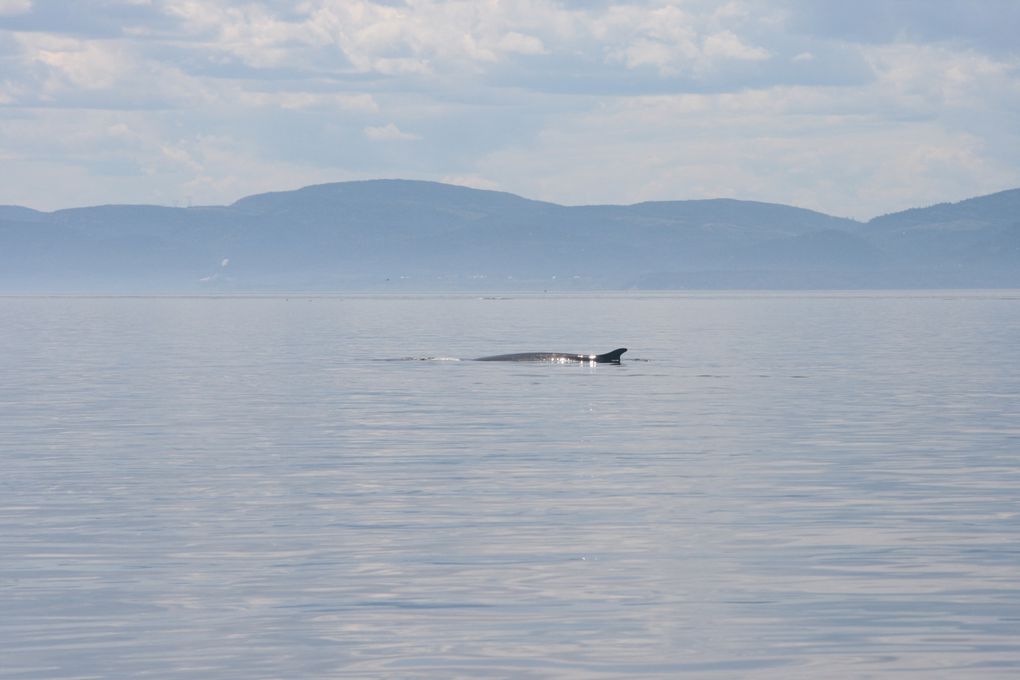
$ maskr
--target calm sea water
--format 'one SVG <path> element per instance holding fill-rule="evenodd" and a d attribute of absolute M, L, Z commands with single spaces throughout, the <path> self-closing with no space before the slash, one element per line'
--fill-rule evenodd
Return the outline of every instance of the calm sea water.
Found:
<path fill-rule="evenodd" d="M 5 298 L 0 306 L 0 678 L 888 678 L 1020 678 L 1020 292 L 992 292 L 638 295 L 198 298 Z M 629 346 L 621 366 L 482 363 L 452 359 L 528 350 L 601 352 Z"/>

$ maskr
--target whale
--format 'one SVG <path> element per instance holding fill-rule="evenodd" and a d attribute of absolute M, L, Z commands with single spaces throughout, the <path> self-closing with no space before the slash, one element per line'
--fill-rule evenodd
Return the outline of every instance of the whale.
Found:
<path fill-rule="evenodd" d="M 550 352 L 531 352 L 507 354 L 481 357 L 474 360 L 479 361 L 497 361 L 520 362 L 548 361 L 557 362 L 610 363 L 620 364 L 622 354 L 626 352 L 628 348 L 619 348 L 603 354 L 585 354 Z"/>

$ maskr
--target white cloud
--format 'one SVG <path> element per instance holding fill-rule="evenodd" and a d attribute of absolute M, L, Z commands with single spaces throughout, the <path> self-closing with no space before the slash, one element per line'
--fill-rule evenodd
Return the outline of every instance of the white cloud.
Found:
<path fill-rule="evenodd" d="M 538 38 L 533 36 L 512 31 L 507 33 L 499 40 L 498 45 L 501 50 L 514 53 L 534 55 L 548 53 L 542 41 Z"/>
<path fill-rule="evenodd" d="M 982 99 L 1012 98 L 1014 103 L 1020 103 L 1020 58 L 1000 60 L 968 50 L 960 51 L 943 47 L 908 45 L 872 46 L 864 52 L 881 80 L 884 93 L 901 101 L 920 102 L 934 112 L 935 106 L 980 107 Z"/>
<path fill-rule="evenodd" d="M 26 13 L 31 10 L 33 5 L 32 0 L 0 0 L 0 16 L 6 16 Z"/>
<path fill-rule="evenodd" d="M 740 38 L 730 31 L 726 30 L 706 36 L 703 45 L 703 51 L 706 57 L 711 58 L 722 57 L 720 58 L 755 61 L 769 59 L 770 53 L 763 48 L 746 45 Z"/>
<path fill-rule="evenodd" d="M 393 123 L 389 123 L 383 126 L 374 126 L 365 127 L 363 132 L 366 138 L 375 141 L 395 141 L 402 140 L 407 141 L 421 139 L 418 135 L 402 131 Z"/>
<path fill-rule="evenodd" d="M 668 5 L 649 11 L 639 8 L 618 9 L 610 13 L 605 21 L 596 32 L 611 46 L 608 51 L 610 60 L 623 62 L 629 68 L 655 66 L 660 74 L 668 77 L 686 73 L 705 78 L 728 60 L 759 61 L 770 58 L 770 52 L 765 48 L 753 46 L 734 32 L 734 28 L 743 26 L 748 16 L 747 8 L 730 2 L 717 11 L 698 14 Z"/>
<path fill-rule="evenodd" d="M 690 70 L 702 57 L 693 20 L 688 14 L 675 7 L 667 6 L 650 12 L 635 8 L 613 8 L 602 21 L 597 21 L 594 33 L 609 44 L 608 54 L 610 59 L 624 62 L 629 69 L 648 65 L 655 66 L 665 75 L 672 75 L 682 70 Z"/>
<path fill-rule="evenodd" d="M 90 40 L 37 32 L 26 32 L 13 35 L 20 66 L 3 85 L 13 103 L 32 107 L 49 105 L 63 107 L 83 106 L 116 109 L 133 109 L 143 106 L 161 106 L 182 104 L 193 100 L 206 89 L 204 83 L 186 77 L 174 65 L 146 59 L 132 43 L 116 40 Z"/>
<path fill-rule="evenodd" d="M 6 66 L 0 78 L 0 155 L 11 170 L 0 187 L 0 202 L 49 207 L 100 202 L 224 203 L 254 192 L 335 180 L 393 176 L 437 179 L 564 202 L 610 202 L 720 195 L 783 201 L 861 216 L 930 201 L 934 192 L 957 198 L 1020 184 L 1020 133 L 1013 119 L 1020 104 L 1020 61 L 1008 31 L 966 2 L 884 4 L 876 0 L 861 0 L 897 30 L 862 21 L 849 6 L 791 0 L 633 0 L 625 2 L 410 0 L 398 3 L 366 0 L 103 2 L 54 14 L 55 1 L 0 0 L 0 52 Z M 55 181 L 68 188 L 58 195 L 44 189 Z"/>
<path fill-rule="evenodd" d="M 375 98 L 371 94 L 359 93 L 355 94 L 310 92 L 297 90 L 291 90 L 268 92 L 253 92 L 231 88 L 230 98 L 237 102 L 253 108 L 273 108 L 296 111 L 349 112 L 367 114 L 378 113 L 380 108 Z"/>
<path fill-rule="evenodd" d="M 880 81 L 867 93 L 841 93 L 847 101 L 831 100 L 826 93 L 803 87 L 728 94 L 664 96 L 623 99 L 580 116 L 550 124 L 528 148 L 514 147 L 495 152 L 477 166 L 479 172 L 528 197 L 582 204 L 606 201 L 604 186 L 614 187 L 613 202 L 692 198 L 731 197 L 786 203 L 864 219 L 883 213 L 944 200 L 955 200 L 1020 184 L 1020 170 L 1007 160 L 991 158 L 984 142 L 974 134 L 949 130 L 937 120 L 885 119 L 866 105 L 880 95 L 884 86 Z M 865 99 L 854 108 L 856 96 Z"/>
<path fill-rule="evenodd" d="M 45 88 L 50 90 L 61 89 L 70 89 L 82 91 L 108 89 L 122 79 L 128 68 L 124 54 L 116 45 L 65 38 L 53 38 L 43 35 L 21 36 L 21 42 L 37 64 L 44 65 L 49 73 Z"/>
<path fill-rule="evenodd" d="M 544 40 L 537 33 L 548 29 L 547 20 L 554 16 L 560 19 L 567 14 L 552 3 L 539 1 L 507 4 L 425 0 L 401 6 L 393 6 L 347 0 L 321 0 L 310 10 L 304 26 L 330 44 L 340 49 L 355 70 L 390 75 L 414 74 L 429 75 L 444 73 L 477 72 L 489 65 L 503 62 L 511 55 L 535 55 L 548 53 Z"/>

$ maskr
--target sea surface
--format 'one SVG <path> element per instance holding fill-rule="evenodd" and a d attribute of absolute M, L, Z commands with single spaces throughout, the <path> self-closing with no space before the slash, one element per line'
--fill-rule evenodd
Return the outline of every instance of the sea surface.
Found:
<path fill-rule="evenodd" d="M 918 678 L 1020 678 L 1020 291 L 939 292 L 199 297 L 0 297 L 0 678 Z M 628 346 L 621 365 L 472 362 L 463 358 L 539 350 L 599 353 Z"/>

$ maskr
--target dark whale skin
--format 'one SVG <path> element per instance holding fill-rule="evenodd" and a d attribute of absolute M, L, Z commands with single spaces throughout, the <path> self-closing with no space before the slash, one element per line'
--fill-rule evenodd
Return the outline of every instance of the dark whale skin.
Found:
<path fill-rule="evenodd" d="M 517 362 L 544 361 L 563 362 L 572 361 L 592 363 L 620 363 L 622 354 L 626 352 L 627 348 L 619 348 L 609 352 L 597 355 L 589 354 L 561 353 L 557 352 L 530 352 L 488 356 L 475 359 L 477 361 L 504 361 Z"/>

